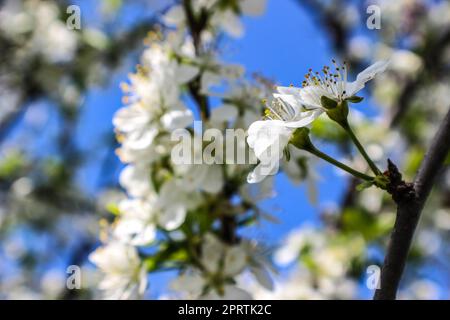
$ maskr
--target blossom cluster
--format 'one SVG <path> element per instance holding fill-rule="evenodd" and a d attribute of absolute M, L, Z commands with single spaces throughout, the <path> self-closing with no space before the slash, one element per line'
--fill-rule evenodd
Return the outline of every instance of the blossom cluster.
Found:
<path fill-rule="evenodd" d="M 283 298 L 355 298 L 358 293 L 358 276 L 363 268 L 367 244 L 386 234 L 392 221 L 391 211 L 376 218 L 372 215 L 386 205 L 381 192 L 373 189 L 363 191 L 352 204 L 352 210 L 342 210 L 340 222 L 327 223 L 323 230 L 304 228 L 290 235 L 285 245 L 275 252 L 274 260 L 280 267 L 295 261 L 300 265 L 291 277 L 274 285 L 268 271 L 272 268 L 267 248 L 240 235 L 239 229 L 261 218 L 260 200 L 273 194 L 270 176 L 278 172 L 280 161 L 283 170 L 291 177 L 303 179 L 317 176 L 303 161 L 315 155 L 364 180 L 361 190 L 373 185 L 386 190 L 386 177 L 378 167 L 387 154 L 395 154 L 404 143 L 395 130 L 389 131 L 382 125 L 365 131 L 364 141 L 371 142 L 364 148 L 348 124 L 349 104 L 361 102 L 363 98 L 355 95 L 377 76 L 385 80 L 402 74 L 401 57 L 417 58 L 411 52 L 389 52 L 390 62 L 380 60 L 359 73 L 354 81 L 349 81 L 348 64 L 325 66 L 320 73 L 309 70 L 301 87 L 277 87 L 273 90 L 265 79 L 246 80 L 243 66 L 224 63 L 220 58 L 217 39 L 223 31 L 234 38 L 243 34 L 240 14 L 261 14 L 264 1 L 245 0 L 236 2 L 187 0 L 170 8 L 162 18 L 165 30 L 150 34 L 137 73 L 130 75 L 130 82 L 123 85 L 125 106 L 116 113 L 113 121 L 120 146 L 116 153 L 126 165 L 120 176 L 120 183 L 127 195 L 112 211 L 117 215 L 113 223 L 106 228 L 102 246 L 91 255 L 91 259 L 105 274 L 101 287 L 109 298 L 133 298 L 144 294 L 149 272 L 175 268 L 179 275 L 170 285 L 175 297 L 216 299 Z M 206 149 L 201 135 L 192 125 L 196 118 L 201 119 L 205 128 L 229 129 L 248 128 L 247 145 L 238 143 L 260 161 L 256 168 L 249 165 L 187 164 L 175 163 L 170 155 L 174 148 L 173 133 L 178 129 L 187 129 L 197 150 Z M 315 148 L 309 139 L 309 128 L 328 120 L 334 121 L 344 129 L 364 159 L 354 158 L 337 161 Z M 367 125 L 355 113 L 352 124 L 359 128 Z M 264 111 L 259 101 L 273 95 Z M 258 283 L 249 287 L 248 275 Z M 405 72 L 418 73 L 419 67 Z M 379 80 L 375 80 L 375 91 L 379 86 Z M 370 169 L 375 176 L 366 173 Z"/>
<path fill-rule="evenodd" d="M 277 92 L 273 94 L 273 99 L 266 109 L 266 119 L 252 123 L 248 130 L 248 145 L 255 150 L 255 155 L 262 161 L 248 177 L 248 183 L 260 182 L 266 176 L 275 174 L 278 170 L 277 164 L 283 155 L 283 151 L 291 141 L 294 131 L 299 128 L 307 127 L 322 114 L 326 113 L 333 120 L 343 125 L 347 120 L 348 109 L 347 102 L 358 102 L 363 100 L 355 94 L 364 88 L 366 83 L 387 68 L 388 61 L 379 61 L 359 73 L 355 81 L 349 82 L 347 78 L 348 68 L 345 64 L 341 67 L 333 60 L 335 67 L 334 73 L 328 66 L 324 67 L 322 76 L 317 72 L 313 74 L 311 68 L 304 79 L 302 88 L 290 87 L 277 87 Z"/>
<path fill-rule="evenodd" d="M 250 189 L 245 180 L 251 165 L 179 164 L 172 161 L 171 152 L 175 144 L 171 136 L 175 130 L 183 128 L 191 132 L 192 142 L 202 149 L 202 136 L 191 127 L 197 114 L 201 119 L 204 127 L 222 130 L 229 128 L 246 128 L 261 115 L 261 101 L 269 87 L 264 79 L 245 80 L 243 66 L 223 63 L 220 59 L 214 43 L 218 33 L 225 31 L 232 36 L 238 36 L 243 32 L 238 14 L 260 14 L 264 8 L 264 1 L 239 1 L 236 6 L 219 1 L 184 1 L 182 5 L 173 6 L 163 17 L 164 31 L 151 33 L 146 40 L 148 47 L 143 53 L 137 72 L 131 75 L 129 83 L 123 84 L 125 106 L 118 110 L 113 119 L 118 141 L 122 144 L 116 153 L 126 165 L 120 175 L 120 183 L 128 195 L 116 205 L 117 218 L 105 231 L 105 244 L 91 254 L 91 260 L 106 274 L 100 286 L 105 292 L 105 297 L 118 299 L 135 298 L 143 294 L 147 283 L 147 273 L 156 270 L 176 267 L 180 274 L 171 287 L 192 298 L 203 297 L 226 297 L 241 292 L 243 298 L 249 295 L 235 285 L 237 276 L 249 271 L 264 285 L 270 289 L 271 282 L 267 269 L 270 264 L 265 255 L 265 250 L 257 244 L 238 236 L 236 232 L 239 226 L 255 219 L 258 212 L 257 201 L 272 194 L 262 186 Z M 145 249 L 156 248 L 156 254 L 147 254 Z M 244 141 L 236 147 L 248 149 Z M 209 107 L 215 101 L 220 101 L 216 106 Z"/>

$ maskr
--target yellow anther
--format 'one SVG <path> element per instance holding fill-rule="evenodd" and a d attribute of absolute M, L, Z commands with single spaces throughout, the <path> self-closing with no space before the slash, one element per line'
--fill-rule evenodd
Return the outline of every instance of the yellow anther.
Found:
<path fill-rule="evenodd" d="M 128 83 L 124 82 L 121 82 L 120 84 L 121 90 L 125 92 L 129 92 L 130 91 L 130 87 Z"/>
<path fill-rule="evenodd" d="M 124 139 L 125 141 L 125 136 L 121 134 L 116 134 L 116 139 L 119 143 L 123 143 Z"/>

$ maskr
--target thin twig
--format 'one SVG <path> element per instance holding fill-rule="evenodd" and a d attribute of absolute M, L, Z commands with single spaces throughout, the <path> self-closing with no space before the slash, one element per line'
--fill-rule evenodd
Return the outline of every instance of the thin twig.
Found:
<path fill-rule="evenodd" d="M 201 53 L 201 34 L 205 28 L 207 24 L 208 20 L 208 14 L 206 10 L 202 10 L 197 18 L 192 9 L 192 5 L 191 0 L 183 0 L 183 6 L 187 19 L 189 29 L 191 34 L 196 55 L 199 56 Z M 209 104 L 208 98 L 203 94 L 201 92 L 201 75 L 199 75 L 188 84 L 189 91 L 191 95 L 197 104 L 199 108 L 201 119 L 206 122 L 210 115 Z"/>
<path fill-rule="evenodd" d="M 201 41 L 201 34 L 207 26 L 209 17 L 207 10 L 202 10 L 198 16 L 195 15 L 192 9 L 192 0 L 183 0 L 182 3 L 186 16 L 189 29 L 192 37 L 196 55 L 198 56 L 202 54 Z M 210 114 L 209 98 L 201 92 L 201 75 L 199 75 L 188 84 L 189 93 L 196 103 L 198 107 L 202 121 L 208 121 Z M 236 228 L 237 226 L 235 216 L 223 215 L 220 219 L 222 240 L 228 244 L 234 244 L 237 238 L 236 233 Z M 224 185 L 223 192 L 225 197 L 230 198 L 235 192 L 234 188 L 227 184 Z"/>

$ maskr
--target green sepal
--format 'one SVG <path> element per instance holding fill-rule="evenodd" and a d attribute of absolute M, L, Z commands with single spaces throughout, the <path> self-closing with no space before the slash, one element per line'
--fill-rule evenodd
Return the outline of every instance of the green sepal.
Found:
<path fill-rule="evenodd" d="M 289 149 L 287 147 L 283 149 L 283 152 L 285 157 L 287 161 L 290 161 L 291 156 L 290 153 Z"/>
<path fill-rule="evenodd" d="M 374 185 L 375 185 L 381 189 L 386 190 L 388 185 L 389 185 L 390 181 L 389 177 L 383 174 L 379 174 L 381 175 L 377 175 L 374 179 Z"/>
<path fill-rule="evenodd" d="M 299 149 L 308 150 L 310 150 L 314 148 L 314 147 L 309 137 L 309 133 L 310 131 L 309 129 L 305 127 L 300 127 L 302 128 L 297 128 L 293 133 L 290 139 L 289 143 L 290 143 Z"/>
<path fill-rule="evenodd" d="M 352 103 L 359 103 L 365 98 L 357 96 L 353 95 L 355 96 L 352 96 L 346 99 L 348 101 Z"/>
<path fill-rule="evenodd" d="M 334 100 L 326 96 L 321 96 L 321 99 L 320 97 L 322 107 L 326 109 L 333 109 L 337 107 L 338 103 Z"/>
<path fill-rule="evenodd" d="M 343 126 L 345 126 L 349 123 L 347 123 L 347 119 L 349 111 L 348 105 L 346 101 L 341 101 L 343 102 L 339 103 L 337 107 L 333 109 L 328 109 L 326 112 L 329 118 Z"/>
<path fill-rule="evenodd" d="M 374 181 L 365 181 L 361 183 L 356 186 L 356 190 L 359 191 L 361 191 L 365 189 L 369 188 L 374 185 Z"/>

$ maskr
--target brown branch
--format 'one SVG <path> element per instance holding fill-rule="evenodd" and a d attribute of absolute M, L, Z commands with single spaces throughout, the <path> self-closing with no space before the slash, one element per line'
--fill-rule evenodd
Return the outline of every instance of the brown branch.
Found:
<path fill-rule="evenodd" d="M 201 34 L 207 26 L 210 17 L 207 10 L 203 10 L 196 16 L 192 9 L 192 0 L 183 0 L 182 4 L 186 15 L 188 27 L 193 40 L 196 55 L 198 56 L 202 54 Z M 207 121 L 210 116 L 210 109 L 208 97 L 201 92 L 201 75 L 199 75 L 188 84 L 189 93 L 196 103 L 198 107 L 202 121 Z M 231 245 L 237 242 L 236 228 L 237 226 L 236 220 L 234 216 L 224 215 L 220 217 L 221 237 L 224 242 Z M 225 184 L 223 191 L 225 197 L 230 198 L 236 191 L 233 187 L 228 184 Z"/>
<path fill-rule="evenodd" d="M 183 0 L 182 4 L 185 12 L 188 26 L 192 37 L 196 55 L 200 55 L 201 45 L 201 35 L 202 31 L 206 28 L 208 21 L 209 16 L 207 11 L 203 9 L 200 13 L 198 17 L 196 17 L 193 11 L 192 6 L 192 0 Z"/>
<path fill-rule="evenodd" d="M 382 300 L 395 299 L 400 280 L 404 269 L 415 230 L 417 226 L 423 208 L 437 176 L 443 164 L 450 149 L 450 109 L 433 139 L 426 155 L 420 167 L 412 188 L 409 188 L 401 179 L 401 175 L 396 177 L 396 185 L 401 189 L 391 190 L 393 197 L 397 204 L 397 214 L 396 219 L 381 272 L 380 288 L 375 291 L 374 300 Z M 395 166 L 390 162 L 389 172 L 399 174 Z M 413 192 L 412 198 L 411 191 Z"/>
<path fill-rule="evenodd" d="M 195 52 L 197 56 L 201 54 L 201 34 L 206 27 L 208 22 L 209 17 L 207 11 L 203 10 L 200 13 L 198 19 L 194 14 L 192 9 L 192 5 L 191 0 L 183 0 L 182 4 L 187 18 L 187 22 L 193 41 Z M 188 88 L 191 95 L 195 101 L 199 109 L 202 121 L 205 121 L 209 118 L 210 114 L 209 102 L 207 97 L 200 92 L 201 86 L 201 75 L 199 75 L 188 84 Z"/>
<path fill-rule="evenodd" d="M 200 114 L 201 118 L 203 121 L 207 121 L 209 119 L 210 115 L 210 110 L 209 105 L 208 98 L 200 92 L 201 81 L 201 77 L 197 76 L 196 78 L 191 81 L 188 85 L 189 92 L 196 103 L 198 107 Z"/>

